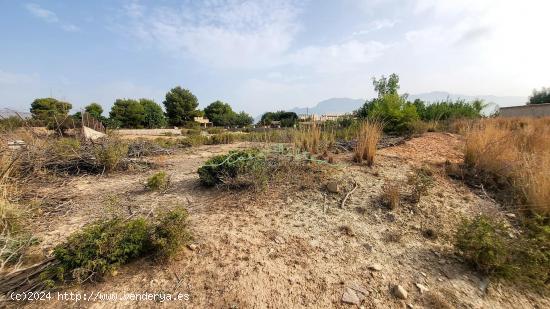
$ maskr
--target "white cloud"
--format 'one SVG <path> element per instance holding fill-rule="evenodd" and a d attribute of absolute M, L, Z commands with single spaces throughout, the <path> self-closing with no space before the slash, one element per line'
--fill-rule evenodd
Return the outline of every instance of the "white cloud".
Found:
<path fill-rule="evenodd" d="M 356 40 L 351 40 L 340 44 L 336 44 L 328 46 L 310 46 L 299 50 L 290 56 L 290 63 L 301 66 L 310 66 L 315 70 L 321 72 L 338 72 L 358 69 L 358 65 L 366 64 L 381 56 L 389 46 L 380 42 L 374 41 L 363 42 Z"/>
<path fill-rule="evenodd" d="M 223 68 L 250 68 L 269 67 L 277 64 L 282 54 L 287 51 L 298 28 L 295 18 L 298 9 L 288 1 L 275 2 L 267 1 L 216 1 L 206 2 L 192 11 L 186 7 L 176 9 L 172 8 L 159 8 L 148 10 L 141 6 L 137 14 L 135 7 L 125 7 L 126 15 L 132 19 L 131 23 L 123 28 L 141 41 L 159 47 L 163 50 L 179 57 L 192 57 L 207 65 Z"/>
<path fill-rule="evenodd" d="M 365 29 L 358 31 L 353 32 L 351 36 L 360 36 L 368 34 L 373 32 L 376 31 L 388 28 L 393 28 L 398 22 L 397 20 L 385 19 L 378 19 L 380 20 L 375 20 L 369 23 Z"/>
<path fill-rule="evenodd" d="M 55 23 L 59 22 L 59 19 L 55 13 L 49 10 L 43 8 L 39 5 L 34 3 L 29 3 L 25 5 L 25 7 L 31 14 L 47 22 Z"/>
<path fill-rule="evenodd" d="M 72 24 L 62 22 L 58 17 L 56 13 L 50 10 L 46 9 L 35 3 L 26 3 L 25 7 L 32 15 L 46 22 L 51 23 L 59 24 L 62 29 L 69 32 L 75 32 L 80 30 L 80 28 Z"/>

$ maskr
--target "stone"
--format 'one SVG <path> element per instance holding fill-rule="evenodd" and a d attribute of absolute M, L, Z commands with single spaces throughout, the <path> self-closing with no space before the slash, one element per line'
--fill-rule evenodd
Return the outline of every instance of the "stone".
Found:
<path fill-rule="evenodd" d="M 327 190 L 332 193 L 339 193 L 340 190 L 338 182 L 334 181 L 330 181 L 332 182 L 328 182 L 326 186 Z"/>
<path fill-rule="evenodd" d="M 280 236 L 277 236 L 274 241 L 278 244 L 283 244 L 285 243 L 284 239 Z"/>
<path fill-rule="evenodd" d="M 424 292 L 428 292 L 429 290 L 426 286 L 420 283 L 417 283 L 415 284 L 416 286 L 419 290 L 422 295 Z"/>
<path fill-rule="evenodd" d="M 406 299 L 408 296 L 408 292 L 400 285 L 395 285 L 392 290 L 394 296 L 401 299 Z"/>
<path fill-rule="evenodd" d="M 195 251 L 198 247 L 198 245 L 194 244 L 189 244 L 188 247 L 190 250 Z"/>
<path fill-rule="evenodd" d="M 358 305 L 360 302 L 360 300 L 357 294 L 354 290 L 350 288 L 346 288 L 343 294 L 341 301 L 344 303 Z"/>
<path fill-rule="evenodd" d="M 512 213 L 507 213 L 506 215 L 507 217 L 512 219 L 517 217 L 516 216 L 516 215 Z"/>
<path fill-rule="evenodd" d="M 373 264 L 368 267 L 370 270 L 378 271 L 381 271 L 382 269 L 382 265 L 381 265 L 377 263 Z"/>

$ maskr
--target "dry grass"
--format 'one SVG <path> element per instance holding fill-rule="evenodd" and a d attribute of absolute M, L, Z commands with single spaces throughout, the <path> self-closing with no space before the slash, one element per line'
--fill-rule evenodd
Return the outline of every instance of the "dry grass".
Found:
<path fill-rule="evenodd" d="M 354 159 L 356 162 L 360 163 L 364 160 L 366 160 L 368 167 L 373 165 L 376 153 L 378 141 L 380 140 L 382 134 L 383 126 L 381 122 L 370 120 L 366 120 L 361 124 L 357 133 L 357 143 L 354 152 L 355 152 Z"/>
<path fill-rule="evenodd" d="M 304 127 L 298 131 L 294 132 L 294 143 L 296 147 L 302 151 L 306 151 L 312 154 L 322 153 L 331 147 L 334 143 L 334 132 L 326 130 L 321 130 L 321 127 L 314 123 L 310 126 Z"/>
<path fill-rule="evenodd" d="M 401 195 L 400 185 L 394 182 L 386 182 L 383 187 L 383 191 L 382 198 L 383 203 L 392 210 L 397 208 L 400 205 Z"/>
<path fill-rule="evenodd" d="M 515 203 L 519 210 L 529 209 L 540 214 L 550 214 L 550 172 L 550 134 L 550 118 L 528 119 L 516 118 L 512 119 L 498 118 L 483 120 L 471 126 L 466 133 L 465 163 L 481 172 L 496 178 L 498 183 L 505 183 L 519 198 Z"/>

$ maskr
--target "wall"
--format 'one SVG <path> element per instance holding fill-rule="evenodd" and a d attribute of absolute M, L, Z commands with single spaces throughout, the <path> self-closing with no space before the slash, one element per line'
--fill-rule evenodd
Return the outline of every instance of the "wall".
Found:
<path fill-rule="evenodd" d="M 503 117 L 541 117 L 550 116 L 550 102 L 545 104 L 535 104 L 520 106 L 508 107 L 504 107 L 500 108 L 500 116 Z"/>

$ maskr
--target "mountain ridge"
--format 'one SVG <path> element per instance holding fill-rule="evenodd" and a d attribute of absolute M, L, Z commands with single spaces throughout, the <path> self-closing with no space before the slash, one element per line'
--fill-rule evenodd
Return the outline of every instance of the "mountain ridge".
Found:
<path fill-rule="evenodd" d="M 454 94 L 443 91 L 434 91 L 431 92 L 409 95 L 408 98 L 411 102 L 417 99 L 432 103 L 449 99 L 453 100 L 462 99 L 467 101 L 471 101 L 475 99 L 481 99 L 492 105 L 495 104 L 500 107 L 518 105 L 524 105 L 527 101 L 527 97 L 515 96 L 475 95 L 468 95 Z M 336 98 L 333 98 L 324 100 L 311 107 L 295 107 L 286 111 L 294 112 L 297 114 L 318 114 L 318 115 L 330 113 L 350 113 L 362 106 L 366 99 Z"/>

